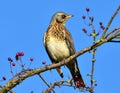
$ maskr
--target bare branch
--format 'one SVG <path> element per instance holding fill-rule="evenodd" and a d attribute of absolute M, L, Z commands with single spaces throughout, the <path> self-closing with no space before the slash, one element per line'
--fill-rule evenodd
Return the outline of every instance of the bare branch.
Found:
<path fill-rule="evenodd" d="M 104 31 L 102 35 L 102 37 L 103 39 L 110 26 L 113 20 L 118 13 L 120 9 L 120 4 L 117 9 L 113 15 L 108 23 L 108 24 Z"/>
<path fill-rule="evenodd" d="M 12 90 L 8 91 L 11 93 L 17 93 Z"/>
<path fill-rule="evenodd" d="M 119 31 L 120 30 L 120 26 L 116 28 L 108 33 L 105 37 L 106 38 L 111 35 L 114 34 L 114 33 Z"/>
<path fill-rule="evenodd" d="M 38 75 L 49 88 L 49 89 L 53 91 L 53 93 L 56 93 L 54 89 L 52 88 L 51 87 L 43 77 L 39 74 Z"/>
<path fill-rule="evenodd" d="M 15 77 L 13 80 L 13 78 L 9 80 L 7 84 L 1 88 L 3 89 L 0 90 L 0 92 L 5 93 L 6 93 L 17 85 L 21 83 L 21 82 L 27 78 L 32 76 L 35 75 L 36 75 L 43 72 L 48 70 L 55 69 L 57 67 L 58 67 L 62 66 L 66 64 L 77 57 L 95 48 L 107 42 L 112 40 L 112 39 L 116 37 L 116 34 L 113 35 L 106 39 L 101 39 L 99 40 L 94 44 L 86 48 L 85 48 L 82 50 L 76 53 L 63 61 L 56 64 L 48 65 L 42 68 L 34 69 L 35 70 L 27 69 L 29 70 L 24 70 L 24 73 L 23 71 L 21 72 L 17 75 L 19 77 Z"/>

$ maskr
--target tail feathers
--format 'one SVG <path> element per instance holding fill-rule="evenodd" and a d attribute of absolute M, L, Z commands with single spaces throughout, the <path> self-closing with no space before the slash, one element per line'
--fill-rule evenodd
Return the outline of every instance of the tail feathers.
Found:
<path fill-rule="evenodd" d="M 83 88 L 82 87 L 84 88 L 85 87 L 85 83 L 79 71 L 75 73 L 71 72 L 74 82 L 75 86 L 79 88 Z"/>
<path fill-rule="evenodd" d="M 79 88 L 84 88 L 85 87 L 85 83 L 83 79 L 77 64 L 77 60 L 75 60 L 71 61 L 68 65 L 67 63 L 67 66 L 70 71 L 74 81 L 75 86 Z"/>
<path fill-rule="evenodd" d="M 63 73 L 60 67 L 55 69 L 57 70 L 57 71 L 62 78 L 64 77 L 63 74 Z"/>

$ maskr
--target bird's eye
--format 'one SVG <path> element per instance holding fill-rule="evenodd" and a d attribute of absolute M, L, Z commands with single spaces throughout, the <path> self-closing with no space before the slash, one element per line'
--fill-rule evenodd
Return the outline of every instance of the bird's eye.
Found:
<path fill-rule="evenodd" d="M 66 16 L 67 15 L 62 15 L 63 20 Z"/>

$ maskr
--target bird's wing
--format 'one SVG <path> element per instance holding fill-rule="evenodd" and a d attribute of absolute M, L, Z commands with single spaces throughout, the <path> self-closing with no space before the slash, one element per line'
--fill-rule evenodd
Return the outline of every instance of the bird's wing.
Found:
<path fill-rule="evenodd" d="M 85 84 L 81 75 L 80 71 L 78 67 L 77 60 L 75 59 L 73 60 L 67 64 L 66 64 L 71 73 L 74 80 L 76 86 L 77 86 L 78 88 L 77 84 L 80 83 L 82 84 L 78 87 L 86 87 L 85 86 Z M 75 54 L 75 50 L 74 46 L 71 35 L 67 30 L 66 28 L 65 33 L 65 37 L 66 43 L 69 49 L 70 53 L 70 55 L 71 55 Z M 77 75 L 78 78 L 76 78 Z"/>
<path fill-rule="evenodd" d="M 65 30 L 65 40 L 70 52 L 70 56 L 71 55 L 75 53 L 74 43 L 73 45 L 72 37 L 69 31 L 68 32 L 66 28 Z"/>

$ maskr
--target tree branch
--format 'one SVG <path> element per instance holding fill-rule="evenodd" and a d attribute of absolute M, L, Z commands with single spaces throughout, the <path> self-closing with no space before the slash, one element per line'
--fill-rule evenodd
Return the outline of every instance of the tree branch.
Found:
<path fill-rule="evenodd" d="M 76 53 L 63 61 L 55 64 L 48 65 L 42 68 L 34 69 L 35 70 L 30 69 L 24 70 L 24 73 L 23 71 L 17 74 L 16 77 L 13 78 L 9 80 L 7 84 L 3 86 L 1 90 L 0 89 L 0 93 L 6 93 L 16 86 L 17 85 L 21 83 L 21 82 L 29 77 L 33 76 L 34 75 L 38 75 L 38 74 L 48 70 L 55 69 L 57 67 L 58 67 L 62 66 L 66 64 L 77 57 L 93 49 L 94 49 L 99 46 L 109 41 L 110 41 L 118 35 L 115 34 L 106 39 L 101 39 L 99 40 L 94 44 L 86 48 L 85 48 L 82 50 Z"/>
<path fill-rule="evenodd" d="M 102 35 L 101 39 L 97 40 L 94 44 L 86 48 L 85 48 L 78 52 L 66 59 L 58 63 L 45 66 L 46 67 L 35 69 L 24 69 L 19 73 L 18 73 L 12 78 L 8 81 L 6 85 L 2 86 L 0 90 L 0 93 L 8 93 L 6 92 L 10 91 L 14 93 L 15 92 L 11 91 L 11 89 L 18 85 L 22 82 L 29 77 L 33 76 L 34 75 L 38 75 L 40 73 L 44 72 L 48 70 L 54 69 L 58 67 L 62 66 L 66 64 L 77 57 L 85 53 L 91 51 L 89 50 L 93 50 L 105 43 L 112 41 L 112 40 L 118 38 L 116 37 L 120 37 L 120 29 L 116 28 L 108 33 L 109 34 L 106 34 L 108 29 L 109 29 L 110 26 L 113 20 L 119 11 L 120 10 L 120 6 L 119 6 L 112 17 L 111 18 L 109 22 Z"/>
<path fill-rule="evenodd" d="M 118 13 L 120 9 L 120 4 L 117 9 L 113 15 L 108 23 L 108 24 L 104 31 L 102 35 L 102 37 L 103 39 L 110 26 L 113 20 Z"/>

